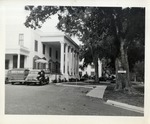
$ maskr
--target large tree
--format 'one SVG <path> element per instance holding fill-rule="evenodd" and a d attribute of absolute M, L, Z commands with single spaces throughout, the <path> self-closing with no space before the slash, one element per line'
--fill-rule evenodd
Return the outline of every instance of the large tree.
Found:
<path fill-rule="evenodd" d="M 134 47 L 134 44 L 141 47 L 144 43 L 145 19 L 145 8 L 137 8 L 105 7 L 84 7 L 50 6 L 41 6 L 35 7 L 31 7 L 26 7 L 26 9 L 31 10 L 31 12 L 26 21 L 25 24 L 27 26 L 35 29 L 40 27 L 47 19 L 51 17 L 51 15 L 58 14 L 59 23 L 57 25 L 58 29 L 63 31 L 70 36 L 75 35 L 80 39 L 83 43 L 90 53 L 95 66 L 96 80 L 98 82 L 98 58 L 108 58 L 112 60 L 112 63 L 115 63 L 117 83 L 116 84 L 116 90 L 125 89 L 130 90 L 131 84 L 130 85 L 129 66 L 129 62 L 128 60 L 129 56 L 129 52 L 131 52 Z M 123 70 L 127 73 L 122 74 L 118 73 L 119 70 Z M 130 63 L 137 61 L 133 59 L 135 61 Z"/>
<path fill-rule="evenodd" d="M 134 49 L 133 44 L 139 44 L 140 47 L 143 47 L 144 42 L 145 28 L 145 10 L 142 8 L 127 8 L 123 9 L 121 8 L 117 8 L 119 9 L 115 9 L 114 12 L 112 19 L 114 34 L 119 43 L 119 49 L 120 49 L 118 54 L 116 57 L 116 72 L 121 69 L 126 71 L 126 73 L 124 74 L 117 73 L 116 75 L 117 77 L 117 82 L 116 89 L 122 89 L 129 90 L 130 92 L 131 82 L 130 84 L 129 68 L 129 64 L 128 57 L 129 49 Z M 133 60 L 132 62 L 134 63 Z M 132 56 L 134 56 L 133 54 Z"/>

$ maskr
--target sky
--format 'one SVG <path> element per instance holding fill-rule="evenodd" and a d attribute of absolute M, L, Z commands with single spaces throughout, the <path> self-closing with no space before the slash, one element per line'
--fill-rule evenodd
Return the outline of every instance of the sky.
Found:
<path fill-rule="evenodd" d="M 26 15 L 30 14 L 28 12 L 24 10 L 24 6 L 7 6 L 6 9 L 5 13 L 6 19 L 6 24 L 16 24 L 20 22 L 24 23 L 26 18 Z M 45 32 L 54 32 L 54 33 L 58 32 L 62 32 L 63 31 L 58 30 L 56 26 L 59 20 L 58 21 L 57 15 L 54 15 L 50 18 L 52 19 L 47 19 L 46 22 L 41 26 L 43 27 L 39 29 L 42 31 Z M 77 37 L 71 37 L 77 44 L 81 44 L 81 43 L 78 39 Z"/>

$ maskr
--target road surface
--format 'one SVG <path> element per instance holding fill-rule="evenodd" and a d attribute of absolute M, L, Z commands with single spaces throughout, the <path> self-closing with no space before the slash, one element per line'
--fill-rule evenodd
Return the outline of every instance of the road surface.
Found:
<path fill-rule="evenodd" d="M 63 86 L 59 86 L 54 84 L 50 84 L 41 86 L 36 86 L 16 85 L 6 84 L 5 87 L 5 114 L 9 114 L 30 115 L 90 115 L 101 116 L 99 115 L 106 116 L 143 116 L 143 114 L 119 108 L 109 105 L 105 104 L 103 100 L 86 96 L 86 93 L 91 90 L 90 88 Z"/>

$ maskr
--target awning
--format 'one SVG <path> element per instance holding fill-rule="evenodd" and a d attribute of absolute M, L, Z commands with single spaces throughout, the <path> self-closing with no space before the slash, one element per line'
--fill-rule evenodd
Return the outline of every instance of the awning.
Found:
<path fill-rule="evenodd" d="M 38 59 L 34 62 L 39 63 L 48 63 L 48 61 L 44 59 Z"/>

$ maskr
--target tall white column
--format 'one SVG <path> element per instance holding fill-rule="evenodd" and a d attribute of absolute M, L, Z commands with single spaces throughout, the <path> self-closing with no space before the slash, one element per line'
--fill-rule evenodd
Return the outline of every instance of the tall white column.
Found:
<path fill-rule="evenodd" d="M 13 67 L 13 59 L 14 58 L 10 59 L 9 69 L 12 69 Z M 13 55 L 12 56 L 13 58 Z"/>
<path fill-rule="evenodd" d="M 66 43 L 65 50 L 65 74 L 68 75 L 68 68 L 67 70 L 68 66 L 68 45 Z"/>
<path fill-rule="evenodd" d="M 72 73 L 72 48 L 70 46 L 70 55 L 69 64 L 69 69 L 70 67 L 69 71 L 71 75 Z"/>
<path fill-rule="evenodd" d="M 24 61 L 24 68 L 27 68 L 27 56 L 25 56 Z"/>
<path fill-rule="evenodd" d="M 75 75 L 75 77 L 77 73 L 76 69 L 77 71 L 77 62 L 76 51 L 75 54 L 75 59 L 74 57 L 75 61 L 74 67 Z"/>
<path fill-rule="evenodd" d="M 71 75 L 73 75 L 73 49 L 72 47 L 71 54 Z"/>
<path fill-rule="evenodd" d="M 68 63 L 67 66 L 68 64 L 67 70 L 67 74 L 69 72 L 70 75 L 70 46 L 68 46 Z"/>
<path fill-rule="evenodd" d="M 18 68 L 20 68 L 20 54 L 18 54 L 17 67 Z"/>
<path fill-rule="evenodd" d="M 61 55 L 60 60 L 61 58 L 60 69 L 61 73 L 63 74 L 64 66 L 64 43 L 61 42 L 60 45 L 61 43 Z"/>
<path fill-rule="evenodd" d="M 102 63 L 99 58 L 98 63 L 99 75 L 100 78 L 102 75 Z"/>
<path fill-rule="evenodd" d="M 72 75 L 74 75 L 74 48 L 72 51 Z"/>
<path fill-rule="evenodd" d="M 79 75 L 79 53 L 77 53 L 77 75 Z"/>
<path fill-rule="evenodd" d="M 75 51 L 74 49 L 74 53 L 73 60 L 74 60 L 73 67 L 73 73 L 75 77 Z"/>

